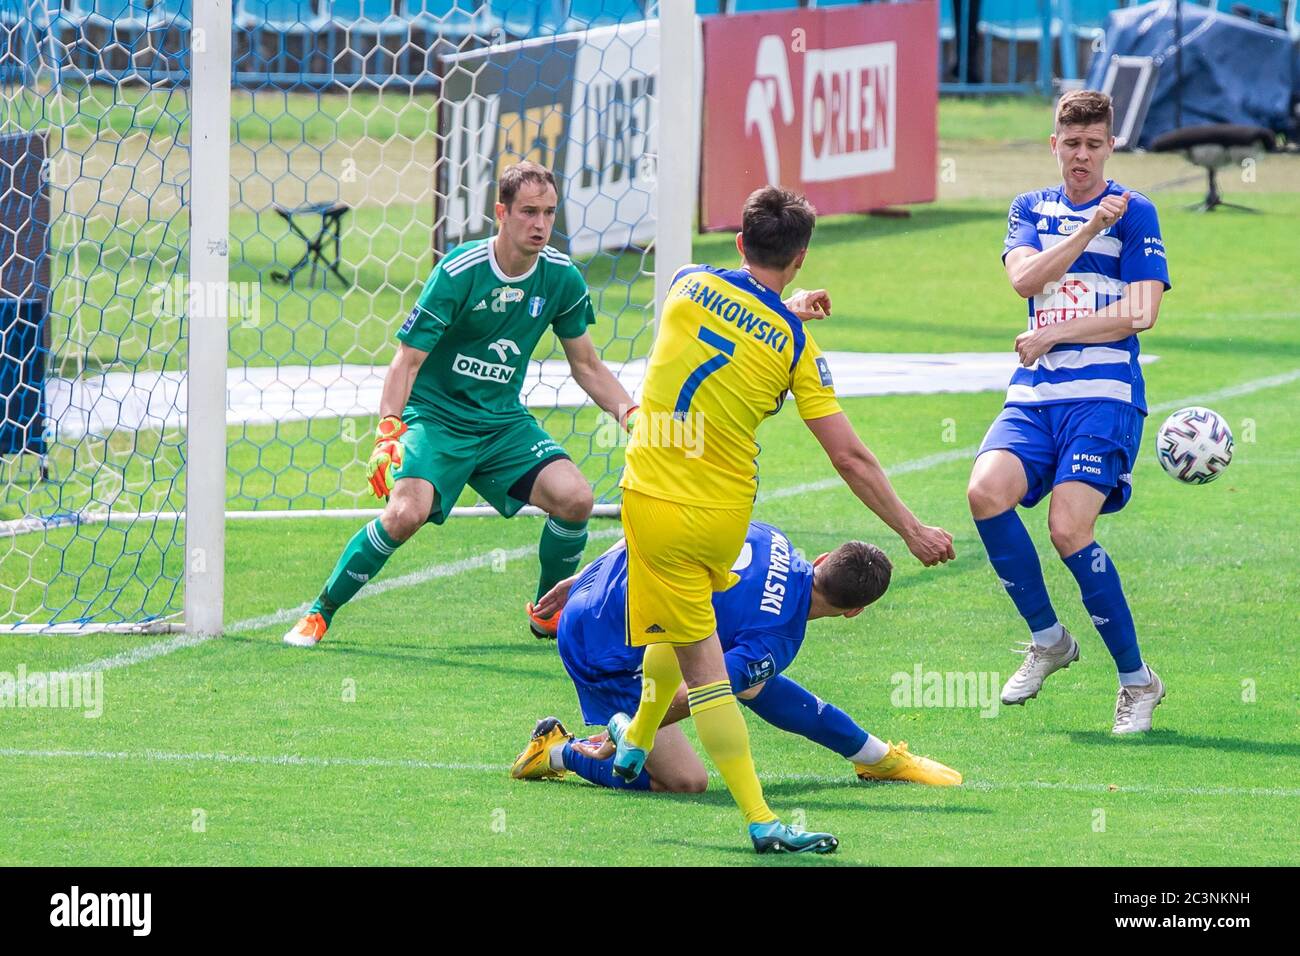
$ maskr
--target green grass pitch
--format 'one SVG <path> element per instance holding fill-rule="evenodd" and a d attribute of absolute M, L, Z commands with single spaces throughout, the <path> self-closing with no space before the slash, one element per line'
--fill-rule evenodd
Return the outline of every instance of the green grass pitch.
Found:
<path fill-rule="evenodd" d="M 1143 344 L 1152 407 L 1129 508 L 1100 522 L 1098 537 L 1118 562 L 1146 653 L 1170 689 L 1148 736 L 1111 738 L 1114 668 L 1047 540 L 1044 506 L 1027 514 L 1057 608 L 1082 642 L 1082 659 L 1024 708 L 894 706 L 892 675 L 922 670 L 1008 676 L 1024 629 L 987 564 L 963 499 L 971 453 L 1002 403 L 1000 392 L 851 398 L 845 408 L 916 514 L 955 533 L 958 560 L 928 571 L 841 486 L 790 406 L 763 427 L 759 518 L 779 524 L 805 552 L 816 553 L 854 536 L 881 544 L 897 565 L 889 594 L 858 619 L 814 622 L 790 675 L 879 735 L 946 762 L 966 774 L 960 789 L 858 783 L 840 758 L 749 718 L 754 756 L 774 810 L 840 836 L 840 852 L 819 860 L 755 858 L 719 779 L 700 797 L 613 793 L 578 782 L 516 783 L 505 772 L 537 718 L 550 713 L 577 724 L 576 700 L 552 646 L 528 635 L 521 611 L 534 586 L 537 519 L 468 519 L 422 532 L 339 617 L 326 642 L 310 652 L 284 647 L 279 636 L 316 590 L 357 521 L 232 522 L 228 530 L 226 635 L 150 657 L 165 637 L 2 637 L 0 672 L 60 670 L 107 659 L 102 716 L 88 720 L 79 710 L 0 708 L 0 864 L 967 864 L 1218 865 L 1295 863 L 1300 844 L 1291 821 L 1300 813 L 1296 567 L 1300 536 L 1293 502 L 1300 459 L 1300 315 L 1295 309 L 1294 231 L 1300 196 L 1260 186 L 1249 198 L 1265 216 L 1184 213 L 1191 193 L 1157 193 L 1175 286 Z M 832 289 L 835 317 L 813 329 L 823 349 L 912 352 L 1009 350 L 1023 312 L 997 264 L 1008 196 L 919 206 L 910 219 L 830 218 L 819 227 L 801 284 Z M 1225 476 L 1208 487 L 1185 487 L 1164 476 L 1151 452 L 1155 429 L 1170 409 L 1196 401 L 1223 413 L 1236 433 L 1236 458 Z M 166 557 L 143 550 L 133 571 L 94 582 L 95 556 L 74 548 L 68 560 L 84 562 L 86 586 L 128 594 Z M 944 119 L 951 131 L 986 129 L 981 111 L 963 104 Z M 699 237 L 699 260 L 731 262 L 729 236 Z M 609 520 L 593 523 L 592 557 L 619 533 Z M 27 568 L 8 560 L 0 580 L 8 589 Z M 243 432 L 231 464 L 256 458 Z M 1021 188 L 1051 178 L 1040 163 Z M 1034 128 L 1014 114 L 1004 134 Z"/>

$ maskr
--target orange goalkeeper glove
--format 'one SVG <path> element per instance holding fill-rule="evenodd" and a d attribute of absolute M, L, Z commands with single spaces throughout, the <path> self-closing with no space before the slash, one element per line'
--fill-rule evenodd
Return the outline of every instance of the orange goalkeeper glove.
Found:
<path fill-rule="evenodd" d="M 391 494 L 393 486 L 390 474 L 391 469 L 400 468 L 403 460 L 402 455 L 401 437 L 407 432 L 407 426 L 396 416 L 385 416 L 378 424 L 374 448 L 367 464 L 367 475 L 372 492 L 380 499 L 385 499 Z"/>

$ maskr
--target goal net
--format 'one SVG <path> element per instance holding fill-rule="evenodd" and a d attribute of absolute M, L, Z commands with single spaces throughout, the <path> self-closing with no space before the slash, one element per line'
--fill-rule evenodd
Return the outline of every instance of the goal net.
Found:
<path fill-rule="evenodd" d="M 11 631 L 195 629 L 195 598 L 219 620 L 224 521 L 375 511 L 363 473 L 394 335 L 439 257 L 459 242 L 492 234 L 496 176 L 506 165 L 526 157 L 556 171 L 561 205 L 553 242 L 585 272 L 598 317 L 592 335 L 603 358 L 631 391 L 638 386 L 653 333 L 660 166 L 659 9 L 636 0 L 204 0 L 0 0 L 3 101 L 0 117 L 0 326 L 3 332 L 3 508 L 0 518 L 0 628 Z M 522 395 L 529 409 L 584 470 L 606 510 L 616 506 L 623 436 L 573 383 L 557 341 L 548 332 L 529 364 Z M 677 265 L 689 258 L 690 155 L 673 237 Z M 491 513 L 468 492 L 455 514 Z M 687 131 L 694 115 L 690 95 L 675 113 Z"/>

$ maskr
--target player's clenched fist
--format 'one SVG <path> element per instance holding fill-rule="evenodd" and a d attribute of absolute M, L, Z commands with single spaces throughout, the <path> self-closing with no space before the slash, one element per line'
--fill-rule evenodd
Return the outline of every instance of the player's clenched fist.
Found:
<path fill-rule="evenodd" d="M 921 525 L 919 529 L 905 538 L 905 542 L 915 557 L 928 567 L 942 563 L 955 558 L 952 535 L 941 528 Z"/>
<path fill-rule="evenodd" d="M 1126 212 L 1130 196 L 1130 192 L 1125 191 L 1121 196 L 1107 195 L 1102 198 L 1087 224 L 1089 230 L 1094 236 L 1113 225 Z"/>
<path fill-rule="evenodd" d="M 372 491 L 377 498 L 384 499 L 391 494 L 393 485 L 390 473 L 391 469 L 402 467 L 402 448 L 400 438 L 407 432 L 407 426 L 396 416 L 385 416 L 378 424 L 374 448 L 367 464 L 367 476 Z"/>
<path fill-rule="evenodd" d="M 802 321 L 818 320 L 830 317 L 831 311 L 831 301 L 828 291 L 824 289 L 816 290 L 798 290 L 782 303 Z"/>

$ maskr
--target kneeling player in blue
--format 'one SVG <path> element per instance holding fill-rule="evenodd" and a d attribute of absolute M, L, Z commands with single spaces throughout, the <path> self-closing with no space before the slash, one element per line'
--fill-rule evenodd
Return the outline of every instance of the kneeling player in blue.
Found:
<path fill-rule="evenodd" d="M 1052 544 L 1078 584 L 1085 608 L 1116 663 L 1120 685 L 1112 731 L 1120 734 L 1150 730 L 1153 711 L 1166 694 L 1163 682 L 1143 661 L 1132 616 L 1114 562 L 1094 537 L 1098 515 L 1117 512 L 1127 504 L 1146 411 L 1144 383 L 1139 361 L 1138 333 L 1153 327 L 1170 278 L 1155 208 L 1147 198 L 1104 178 L 1104 165 L 1114 146 L 1110 97 L 1093 91 L 1075 91 L 1060 98 L 1051 143 L 1063 176 L 1062 185 L 1023 194 L 1012 203 L 1003 255 L 1006 272 L 1016 292 L 1029 301 L 1029 329 L 1015 339 L 1020 366 L 1012 376 L 1004 409 L 986 435 L 971 475 L 968 497 L 975 523 L 995 571 L 1031 632 L 1023 663 L 1002 689 L 1003 704 L 1022 704 L 1039 693 L 1046 678 L 1079 658 L 1079 645 L 1060 622 L 1047 592 L 1036 549 L 1016 510 L 1051 496 L 1048 523 Z"/>
<path fill-rule="evenodd" d="M 802 646 L 808 621 L 828 617 L 854 617 L 883 594 L 889 584 L 891 563 L 879 549 L 861 542 L 850 542 L 810 564 L 794 551 L 787 536 L 771 525 L 752 521 L 741 553 L 732 569 L 741 579 L 727 591 L 714 593 L 713 604 L 732 692 L 754 713 L 776 727 L 808 738 L 849 760 L 860 778 L 957 785 L 962 776 L 948 767 L 871 736 L 840 709 L 821 700 L 783 674 Z M 558 636 L 558 652 L 576 688 L 584 722 L 601 726 L 635 711 L 642 694 L 642 648 L 628 646 L 626 638 L 627 555 L 622 541 L 575 577 L 559 583 L 542 601 L 544 607 L 562 607 Z M 690 714 L 684 685 L 664 690 L 674 696 L 641 775 L 629 783 L 612 774 L 613 744 L 606 733 L 578 742 L 555 717 L 543 719 L 512 768 L 513 777 L 525 779 L 558 778 L 570 770 L 594 784 L 619 789 L 701 792 L 708 785 L 705 768 L 676 722 Z"/>

